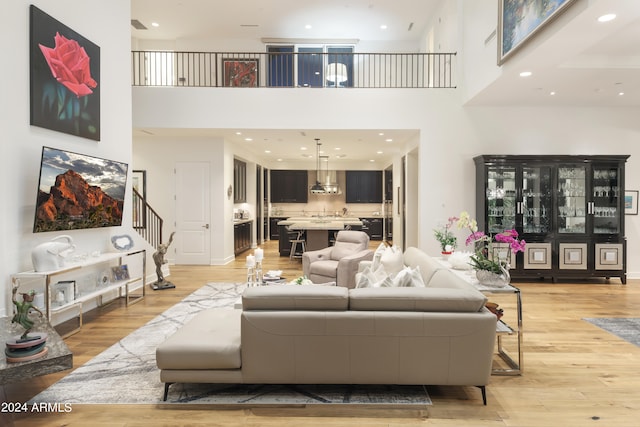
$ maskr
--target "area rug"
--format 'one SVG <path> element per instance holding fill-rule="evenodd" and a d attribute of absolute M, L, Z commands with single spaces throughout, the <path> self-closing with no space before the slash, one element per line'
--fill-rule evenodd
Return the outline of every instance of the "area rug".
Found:
<path fill-rule="evenodd" d="M 68 375 L 32 399 L 30 403 L 50 402 L 80 404 L 152 404 L 177 403 L 235 405 L 296 405 L 323 404 L 379 405 L 418 406 L 430 405 L 431 401 L 424 386 L 336 386 L 314 385 L 307 386 L 267 385 L 222 385 L 200 384 L 175 384 L 170 387 L 168 399 L 165 403 L 162 399 L 164 384 L 160 382 L 155 360 L 155 348 L 203 309 L 232 309 L 245 288 L 245 284 L 221 283 L 211 283 L 204 286 Z"/>
<path fill-rule="evenodd" d="M 583 319 L 603 329 L 608 332 L 617 336 L 637 346 L 640 346 L 640 318 L 585 318 Z"/>

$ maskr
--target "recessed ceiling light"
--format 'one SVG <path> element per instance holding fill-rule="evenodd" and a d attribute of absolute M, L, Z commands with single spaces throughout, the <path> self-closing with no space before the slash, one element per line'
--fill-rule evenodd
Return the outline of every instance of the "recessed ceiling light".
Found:
<path fill-rule="evenodd" d="M 265 154 L 266 153 L 268 154 L 272 152 L 269 150 L 265 150 Z"/>
<path fill-rule="evenodd" d="M 278 158 L 277 160 L 278 162 L 282 162 L 284 160 L 282 158 Z"/>
<path fill-rule="evenodd" d="M 153 22 L 150 24 L 154 27 L 158 27 L 160 26 L 159 23 L 155 22 Z"/>
<path fill-rule="evenodd" d="M 242 132 L 238 131 L 234 134 L 238 135 L 242 135 Z"/>
<path fill-rule="evenodd" d="M 312 25 L 308 24 L 306 26 L 305 24 L 305 29 L 311 29 L 312 27 Z"/>
<path fill-rule="evenodd" d="M 385 30 L 388 28 L 387 25 L 383 24 L 380 26 L 380 29 Z"/>
<path fill-rule="evenodd" d="M 555 96 L 556 94 L 556 92 L 555 91 L 551 91 L 550 94 L 551 96 Z"/>
<path fill-rule="evenodd" d="M 377 151 L 377 154 L 383 154 L 383 151 Z"/>
<path fill-rule="evenodd" d="M 337 151 L 341 150 L 341 147 L 336 147 L 333 149 Z"/>
<path fill-rule="evenodd" d="M 622 96 L 626 93 L 622 92 L 619 92 L 618 95 L 620 96 Z"/>
<path fill-rule="evenodd" d="M 601 16 L 598 18 L 598 22 L 608 22 L 613 20 L 616 18 L 616 14 L 610 13 L 611 14 L 606 14 Z"/>
<path fill-rule="evenodd" d="M 384 134 L 385 133 L 381 132 L 380 131 L 379 136 L 384 136 Z"/>
<path fill-rule="evenodd" d="M 303 150 L 307 150 L 307 147 L 303 147 L 305 146 L 301 147 L 300 146 L 300 150 L 305 151 Z"/>
<path fill-rule="evenodd" d="M 532 72 L 530 71 L 524 71 L 519 74 L 522 77 L 528 77 L 532 75 Z"/>
<path fill-rule="evenodd" d="M 373 163 L 374 162 L 376 161 L 373 159 L 368 160 Z"/>
<path fill-rule="evenodd" d="M 384 141 L 388 142 L 393 142 L 393 139 L 389 138 Z"/>
<path fill-rule="evenodd" d="M 254 140 L 251 138 L 245 138 L 245 141 L 249 142 Z"/>

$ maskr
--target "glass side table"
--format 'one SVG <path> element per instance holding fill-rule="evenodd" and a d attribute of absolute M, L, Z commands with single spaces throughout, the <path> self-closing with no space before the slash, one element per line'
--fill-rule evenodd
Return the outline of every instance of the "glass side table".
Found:
<path fill-rule="evenodd" d="M 523 339 L 522 304 L 520 288 L 510 285 L 501 288 L 484 286 L 476 282 L 474 286 L 485 295 L 504 294 L 513 294 L 516 299 L 516 325 L 511 325 L 500 319 L 497 323 L 497 351 L 502 360 L 507 364 L 508 368 L 495 368 L 491 371 L 496 375 L 521 375 L 523 371 L 523 360 L 522 341 Z M 503 340 L 509 337 L 514 337 L 516 341 L 516 354 L 512 355 L 505 349 Z"/>
<path fill-rule="evenodd" d="M 496 367 L 491 370 L 494 375 L 521 375 L 523 372 L 523 349 L 522 351 L 523 339 L 522 302 L 520 289 L 509 284 L 503 287 L 494 287 L 481 285 L 476 278 L 474 270 L 457 270 L 452 268 L 450 263 L 443 259 L 438 259 L 439 263 L 473 286 L 485 295 L 507 295 L 512 294 L 516 299 L 516 324 L 512 325 L 502 320 L 498 320 L 496 329 L 497 337 L 497 354 L 506 364 L 507 368 L 500 368 Z M 509 353 L 505 348 L 505 339 L 515 339 L 515 354 Z"/>

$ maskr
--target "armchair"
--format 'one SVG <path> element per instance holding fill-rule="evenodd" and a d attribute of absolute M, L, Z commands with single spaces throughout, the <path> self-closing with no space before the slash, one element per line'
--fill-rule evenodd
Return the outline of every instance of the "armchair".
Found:
<path fill-rule="evenodd" d="M 369 248 L 369 237 L 365 232 L 350 230 L 341 230 L 337 234 L 334 246 L 314 251 L 304 252 L 302 258 L 303 274 L 314 283 L 323 283 L 335 280 L 337 286 L 355 288 L 355 275 L 358 271 L 359 263 L 364 260 L 372 260 L 374 251 Z"/>

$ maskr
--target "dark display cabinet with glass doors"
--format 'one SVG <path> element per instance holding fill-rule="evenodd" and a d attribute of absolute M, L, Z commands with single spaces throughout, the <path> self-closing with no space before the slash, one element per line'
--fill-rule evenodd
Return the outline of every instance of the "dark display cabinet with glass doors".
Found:
<path fill-rule="evenodd" d="M 512 278 L 527 278 L 574 279 L 596 277 L 617 277 L 626 284 L 626 241 L 624 233 L 624 174 L 627 155 L 570 156 L 482 155 L 474 158 L 476 166 L 476 214 L 479 230 L 492 235 L 514 228 L 527 243 L 525 251 L 514 256 L 505 244 L 492 243 L 490 256 L 506 259 L 510 265 Z"/>

